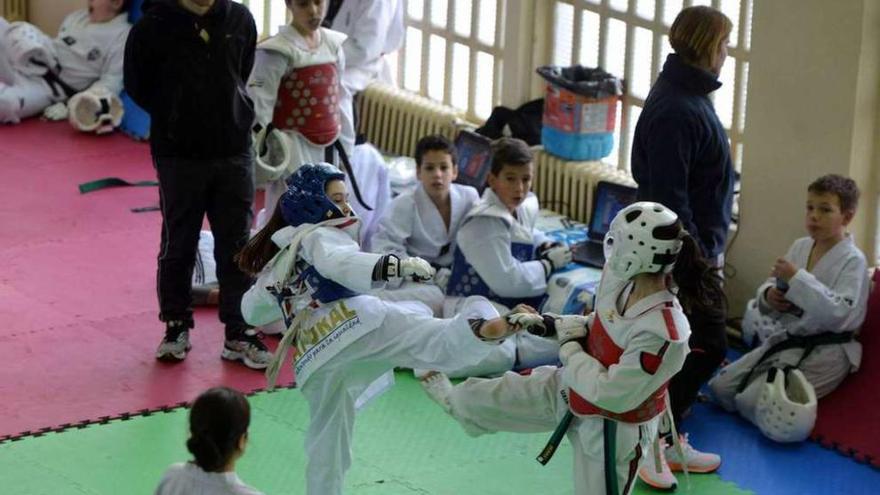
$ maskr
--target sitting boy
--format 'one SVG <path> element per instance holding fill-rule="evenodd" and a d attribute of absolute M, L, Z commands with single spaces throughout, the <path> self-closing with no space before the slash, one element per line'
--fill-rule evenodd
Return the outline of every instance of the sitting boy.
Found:
<path fill-rule="evenodd" d="M 379 227 L 372 239 L 371 250 L 376 253 L 393 254 L 402 257 L 416 256 L 425 259 L 438 269 L 437 281 L 442 287 L 450 272 L 457 232 L 465 216 L 479 199 L 478 191 L 470 186 L 452 183 L 458 176 L 457 154 L 454 145 L 445 137 L 438 135 L 430 135 L 420 139 L 416 146 L 415 155 L 419 184 L 414 190 L 403 193 L 393 200 L 389 208 L 380 221 Z M 443 293 L 435 288 L 442 304 Z"/>
<path fill-rule="evenodd" d="M 865 257 L 845 229 L 856 213 L 859 191 L 853 179 L 831 174 L 821 177 L 808 186 L 806 208 L 806 228 L 809 236 L 795 240 L 785 257 L 777 259 L 771 270 L 771 277 L 758 288 L 756 299 L 748 303 L 743 326 L 758 326 L 765 340 L 760 346 L 722 369 L 708 384 L 719 403 L 728 411 L 736 411 L 765 429 L 761 424 L 757 404 L 772 367 L 784 372 L 792 368 L 800 371 L 820 398 L 834 390 L 849 373 L 857 370 L 861 360 L 861 344 L 854 338 L 865 317 L 869 286 Z"/>
<path fill-rule="evenodd" d="M 457 244 L 453 253 L 453 265 L 446 292 L 450 296 L 482 295 L 510 309 L 521 302 L 538 309 L 547 291 L 547 282 L 552 273 L 565 267 L 571 260 L 571 252 L 567 246 L 551 242 L 535 226 L 539 211 L 538 198 L 530 191 L 533 174 L 533 155 L 527 144 L 519 139 L 501 138 L 492 145 L 492 163 L 487 187 L 481 199 L 464 218 L 456 237 Z M 495 361 L 482 363 L 473 369 L 453 376 L 467 376 L 499 373 L 509 370 L 556 363 L 558 350 L 551 341 L 523 333 L 499 346 Z"/>
<path fill-rule="evenodd" d="M 124 45 L 130 29 L 126 14 L 131 0 L 89 0 L 88 8 L 73 12 L 63 20 L 57 38 L 51 39 L 34 26 L 24 22 L 9 23 L 0 17 L 0 123 L 17 123 L 22 119 L 44 112 L 45 117 L 51 120 L 61 120 L 68 117 L 68 107 L 65 102 L 71 99 L 71 106 L 83 104 L 83 108 L 104 108 L 112 124 L 117 126 L 121 117 L 121 104 L 116 96 L 122 89 Z M 92 114 L 87 121 L 71 120 L 76 128 L 90 131 L 107 130 Z M 102 100 L 110 103 L 102 106 Z"/>

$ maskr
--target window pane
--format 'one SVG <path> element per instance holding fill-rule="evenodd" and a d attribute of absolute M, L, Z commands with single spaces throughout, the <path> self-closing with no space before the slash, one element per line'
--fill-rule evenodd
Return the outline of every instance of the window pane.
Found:
<path fill-rule="evenodd" d="M 651 68 L 653 55 L 653 35 L 651 31 L 647 29 L 636 27 L 634 35 L 634 43 L 632 57 L 632 72 L 630 84 L 628 84 L 631 94 L 643 98 L 647 96 L 652 80 Z"/>
<path fill-rule="evenodd" d="M 473 0 L 456 0 L 455 5 L 455 11 L 454 28 L 456 33 L 469 38 L 471 34 L 472 8 Z"/>
<path fill-rule="evenodd" d="M 740 12 L 740 0 L 721 0 L 721 11 L 729 17 L 733 24 L 733 28 L 731 32 L 729 42 L 730 46 L 737 46 L 738 27 Z"/>
<path fill-rule="evenodd" d="M 272 2 L 270 10 L 270 34 L 274 35 L 277 33 L 281 26 L 287 24 L 287 13 L 288 11 L 284 3 L 280 2 Z M 258 25 L 261 21 L 257 21 Z"/>
<path fill-rule="evenodd" d="M 744 20 L 745 24 L 744 29 L 744 38 L 741 42 L 741 47 L 746 50 L 750 50 L 750 40 L 753 8 L 752 7 L 753 3 L 752 0 L 742 0 L 744 5 L 748 5 L 749 7 L 747 11 L 748 14 Z"/>
<path fill-rule="evenodd" d="M 478 39 L 482 42 L 490 46 L 495 46 L 495 33 L 497 4 L 496 0 L 480 0 L 479 8 L 478 27 Z"/>
<path fill-rule="evenodd" d="M 459 43 L 455 43 L 453 49 L 453 61 L 451 69 L 452 74 L 451 89 L 451 93 L 450 98 L 452 106 L 462 110 L 468 110 L 468 91 L 470 83 L 470 51 L 467 46 Z"/>
<path fill-rule="evenodd" d="M 749 69 L 749 63 L 743 62 L 743 66 L 741 86 L 741 95 L 739 100 L 740 120 L 738 124 L 740 132 L 743 132 L 746 121 L 746 102 L 748 91 Z"/>
<path fill-rule="evenodd" d="M 558 2 L 555 9 L 554 26 L 554 40 L 553 59 L 552 64 L 557 65 L 566 66 L 571 65 L 572 59 L 573 35 L 574 6 L 566 3 Z"/>
<path fill-rule="evenodd" d="M 495 62 L 494 58 L 491 54 L 480 51 L 477 54 L 476 66 L 475 91 L 474 113 L 481 118 L 488 118 L 494 105 L 493 91 L 494 85 L 494 68 Z"/>
<path fill-rule="evenodd" d="M 448 0 L 431 0 L 431 23 L 436 26 L 442 27 L 446 27 L 447 23 L 448 7 Z"/>
<path fill-rule="evenodd" d="M 623 12 L 626 12 L 628 8 L 628 0 L 609 0 L 609 6 L 613 9 Z"/>
<path fill-rule="evenodd" d="M 621 129 L 621 109 L 622 105 L 618 103 L 615 110 L 616 115 L 615 119 L 614 142 L 612 151 L 610 155 L 602 159 L 603 162 L 608 163 L 616 167 L 619 162 L 619 152 Z"/>
<path fill-rule="evenodd" d="M 711 8 L 711 0 L 692 0 L 691 5 L 694 6 L 710 6 Z"/>
<path fill-rule="evenodd" d="M 630 107 L 630 116 L 628 124 L 629 145 L 629 149 L 624 153 L 627 159 L 627 163 L 631 162 L 630 161 L 631 151 L 634 140 L 634 136 L 636 125 L 640 116 L 642 108 L 634 105 Z"/>
<path fill-rule="evenodd" d="M 599 49 L 600 21 L 600 15 L 585 9 L 582 13 L 582 24 L 580 54 L 580 63 L 587 67 L 598 67 Z"/>
<path fill-rule="evenodd" d="M 412 91 L 420 92 L 421 74 L 422 31 L 408 26 L 406 34 L 404 60 L 404 87 Z"/>
<path fill-rule="evenodd" d="M 667 0 L 665 1 L 663 17 L 664 21 L 667 25 L 671 25 L 674 20 L 680 11 L 682 10 L 683 4 L 682 0 Z"/>
<path fill-rule="evenodd" d="M 423 18 L 424 8 L 424 0 L 407 0 L 407 12 L 409 17 L 416 20 L 420 20 Z"/>
<path fill-rule="evenodd" d="M 636 11 L 637 15 L 646 19 L 653 20 L 655 12 L 655 0 L 637 0 L 636 7 Z"/>
<path fill-rule="evenodd" d="M 263 0 L 259 0 L 253 1 L 253 0 L 249 3 L 248 7 L 255 21 L 258 33 L 261 35 L 263 34 L 263 21 L 265 13 L 264 12 L 264 4 Z"/>
<path fill-rule="evenodd" d="M 736 61 L 737 60 L 729 56 L 722 69 L 721 74 L 719 79 L 723 86 L 714 92 L 714 103 L 716 111 L 721 122 L 724 127 L 730 129 L 732 125 L 733 99 L 734 91 L 734 81 Z"/>
<path fill-rule="evenodd" d="M 626 51 L 626 24 L 622 21 L 615 19 L 610 19 L 608 25 L 608 33 L 605 54 L 606 65 L 605 70 L 615 76 L 620 78 L 624 77 L 624 63 Z"/>
<path fill-rule="evenodd" d="M 667 35 L 663 35 L 661 41 L 661 58 L 658 65 L 658 75 L 662 69 L 665 62 L 669 54 L 673 52 Z"/>
<path fill-rule="evenodd" d="M 428 89 L 428 96 L 439 101 L 444 101 L 444 90 L 446 63 L 445 57 L 446 45 L 446 39 L 437 35 L 431 35 L 429 45 L 429 55 L 428 64 L 430 68 L 430 73 L 426 74 Z"/>

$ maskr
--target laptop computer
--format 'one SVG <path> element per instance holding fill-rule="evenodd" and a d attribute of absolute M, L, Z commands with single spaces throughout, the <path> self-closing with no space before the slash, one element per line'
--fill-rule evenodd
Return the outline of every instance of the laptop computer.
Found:
<path fill-rule="evenodd" d="M 573 261 L 580 264 L 600 268 L 604 266 L 605 261 L 603 245 L 604 238 L 609 229 L 611 221 L 621 209 L 635 202 L 637 189 L 632 187 L 600 180 L 596 187 L 588 229 L 588 239 L 571 247 Z"/>
<path fill-rule="evenodd" d="M 456 136 L 454 143 L 458 157 L 458 176 L 454 182 L 475 187 L 481 195 L 486 185 L 487 177 L 491 169 L 491 139 L 471 131 L 463 130 Z"/>

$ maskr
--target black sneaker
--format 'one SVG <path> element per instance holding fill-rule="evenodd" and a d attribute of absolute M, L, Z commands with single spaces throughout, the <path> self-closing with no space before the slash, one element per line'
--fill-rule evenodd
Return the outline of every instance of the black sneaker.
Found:
<path fill-rule="evenodd" d="M 186 357 L 187 353 L 191 348 L 189 340 L 189 329 L 185 322 L 181 321 L 171 321 L 166 323 L 166 331 L 163 339 L 157 349 L 156 354 L 156 358 L 160 360 L 181 361 Z"/>

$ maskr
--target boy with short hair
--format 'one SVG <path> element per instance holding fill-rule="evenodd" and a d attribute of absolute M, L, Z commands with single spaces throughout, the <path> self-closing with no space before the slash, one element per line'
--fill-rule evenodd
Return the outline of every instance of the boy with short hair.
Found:
<path fill-rule="evenodd" d="M 770 278 L 758 288 L 756 298 L 748 303 L 743 323 L 744 334 L 758 334 L 763 341 L 761 345 L 721 370 L 708 384 L 720 404 L 730 411 L 737 410 L 754 422 L 759 385 L 764 383 L 771 368 L 797 367 L 814 389 L 816 397 L 821 398 L 835 389 L 849 373 L 857 370 L 861 360 L 861 344 L 853 338 L 865 318 L 869 286 L 866 259 L 846 230 L 856 212 L 859 194 L 858 187 L 852 179 L 832 174 L 820 177 L 808 186 L 806 208 L 806 229 L 809 236 L 795 240 L 787 254 L 777 259 L 771 269 Z"/>
<path fill-rule="evenodd" d="M 479 199 L 478 191 L 470 186 L 452 183 L 458 176 L 457 154 L 453 143 L 441 135 L 431 135 L 421 138 L 417 143 L 415 153 L 419 183 L 414 190 L 402 193 L 392 201 L 387 213 L 382 218 L 379 229 L 373 238 L 372 250 L 377 253 L 422 257 L 437 267 L 450 267 L 458 229 L 465 216 Z"/>
<path fill-rule="evenodd" d="M 492 144 L 492 164 L 488 180 L 488 186 L 480 200 L 465 217 L 456 237 L 457 245 L 454 251 L 452 271 L 447 286 L 447 296 L 481 295 L 510 308 L 524 302 L 538 309 L 547 290 L 547 283 L 552 273 L 565 267 L 571 260 L 571 252 L 567 246 L 550 242 L 546 236 L 534 227 L 540 210 L 537 198 L 530 190 L 534 171 L 532 151 L 524 141 L 513 138 L 501 138 Z M 499 374 L 509 370 L 557 363 L 558 348 L 553 341 L 522 333 L 498 346 L 496 351 L 475 366 L 460 371 L 450 376 L 474 376 Z"/>
<path fill-rule="evenodd" d="M 33 25 L 25 22 L 9 23 L 0 17 L 0 123 L 16 124 L 21 120 L 42 113 L 51 120 L 63 120 L 68 116 L 66 101 L 75 96 L 94 99 L 113 98 L 121 91 L 123 84 L 123 54 L 125 41 L 131 27 L 127 18 L 130 0 L 89 0 L 87 8 L 78 10 L 64 18 L 56 38 L 50 38 Z"/>

